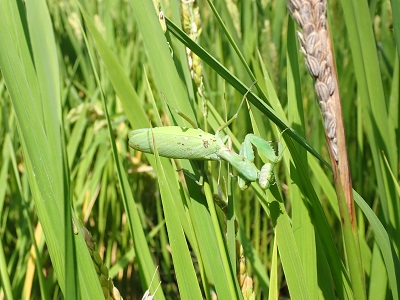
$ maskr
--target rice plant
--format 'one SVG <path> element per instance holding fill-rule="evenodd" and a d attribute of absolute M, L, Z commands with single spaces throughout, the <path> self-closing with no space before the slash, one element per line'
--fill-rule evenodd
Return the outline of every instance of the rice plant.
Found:
<path fill-rule="evenodd" d="M 0 91 L 2 107 L 0 134 L 0 299 L 318 299 L 399 299 L 399 219 L 399 83 L 400 5 L 398 1 L 325 1 L 321 0 L 257 1 L 153 1 L 145 0 L 115 1 L 5 1 L 0 1 Z M 255 148 L 254 166 L 259 172 L 264 165 L 273 166 L 266 174 L 270 187 L 265 191 L 256 180 L 246 180 L 249 187 L 242 191 L 237 184 L 244 177 L 240 169 L 223 160 L 189 159 L 181 152 L 172 159 L 161 150 L 175 150 L 175 140 L 166 136 L 158 143 L 151 128 L 197 128 L 214 135 L 229 120 L 233 121 L 219 133 L 228 148 L 250 162 L 254 158 L 240 150 L 246 135 L 253 134 L 267 141 L 279 159 L 273 161 Z M 147 127 L 153 146 L 152 154 L 129 148 L 129 132 Z"/>

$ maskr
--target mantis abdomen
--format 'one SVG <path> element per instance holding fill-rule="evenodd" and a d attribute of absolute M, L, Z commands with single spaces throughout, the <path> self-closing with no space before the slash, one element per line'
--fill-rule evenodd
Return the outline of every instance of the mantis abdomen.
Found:
<path fill-rule="evenodd" d="M 170 126 L 166 127 L 159 127 L 134 130 L 129 135 L 129 146 L 137 150 L 147 153 L 154 154 L 153 135 L 159 155 L 167 158 L 201 160 L 220 160 L 218 153 L 221 148 L 226 147 L 220 139 L 213 135 L 205 132 L 199 129 L 195 129 L 176 126 Z"/>

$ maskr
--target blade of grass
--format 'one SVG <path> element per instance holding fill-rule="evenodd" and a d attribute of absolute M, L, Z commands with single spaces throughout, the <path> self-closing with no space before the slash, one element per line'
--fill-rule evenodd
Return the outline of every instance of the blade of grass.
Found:
<path fill-rule="evenodd" d="M 389 236 L 383 225 L 373 211 L 368 205 L 362 197 L 354 190 L 354 199 L 368 220 L 372 227 L 374 231 L 376 238 L 377 245 L 379 246 L 383 258 L 385 262 L 391 289 L 392 294 L 394 299 L 398 299 L 399 294 L 399 290 L 400 266 L 400 262 L 394 248 Z"/>
<path fill-rule="evenodd" d="M 144 280 L 143 285 L 153 292 L 156 290 L 159 281 L 157 280 L 152 283 L 153 274 L 157 271 L 155 267 L 148 248 L 138 213 L 137 209 L 134 204 L 135 202 L 125 174 L 123 171 L 123 167 L 119 159 L 116 145 L 106 103 L 104 97 L 102 97 L 103 105 L 107 119 L 109 135 L 111 142 L 112 150 L 115 163 L 120 184 L 122 198 L 125 210 L 128 215 L 128 222 L 131 234 L 135 241 L 134 243 L 135 251 L 138 256 L 141 274 L 144 276 Z M 94 26 L 86 12 L 80 7 L 81 11 L 86 23 L 90 29 L 92 34 L 98 43 L 104 43 Z M 107 51 L 108 47 L 103 48 L 104 56 L 108 59 L 108 63 L 113 60 L 113 56 Z M 165 299 L 162 290 L 156 294 L 157 299 Z M 97 74 L 95 71 L 97 83 L 100 82 Z M 94 71 L 96 69 L 92 65 Z M 85 38 L 88 47 L 89 45 Z"/>
<path fill-rule="evenodd" d="M 187 243 L 181 226 L 176 222 L 172 221 L 179 219 L 175 203 L 176 199 L 171 192 L 170 185 L 173 181 L 168 180 L 164 171 L 164 164 L 169 164 L 169 159 L 159 158 L 157 150 L 157 146 L 155 143 L 155 155 L 157 166 L 157 173 L 159 177 L 159 186 L 163 203 L 165 219 L 167 227 L 169 240 L 171 245 L 171 251 L 174 263 L 174 268 L 176 273 L 181 299 L 202 299 L 201 293 L 191 259 Z"/>
<path fill-rule="evenodd" d="M 29 204 L 27 200 L 29 196 L 22 184 L 21 179 L 18 175 L 18 169 L 17 160 L 15 156 L 15 151 L 12 144 L 10 139 L 7 137 L 4 150 L 8 150 L 11 155 L 10 156 L 13 170 L 15 175 L 15 179 L 21 199 L 24 199 L 22 203 L 23 205 L 23 215 L 26 221 L 30 236 L 32 245 L 31 248 L 33 254 L 31 259 L 34 260 L 35 265 L 32 264 L 32 267 L 36 266 L 36 270 L 43 299 L 48 299 L 48 296 L 46 292 L 47 288 L 44 276 L 42 269 L 43 265 L 40 258 L 43 248 L 43 243 L 40 245 L 37 244 L 37 240 L 35 235 L 33 232 L 33 226 L 28 210 Z M 28 271 L 29 263 L 28 263 L 24 285 L 24 292 L 24 296 L 28 298 L 31 293 L 31 289 L 33 281 L 33 272 Z M 38 236 L 44 235 L 39 222 L 38 229 Z M 32 273 L 32 277 L 29 277 L 29 273 Z M 25 288 L 29 285 L 28 289 Z"/>
<path fill-rule="evenodd" d="M 188 101 L 188 94 L 183 85 L 179 77 L 171 56 L 167 41 L 164 35 L 157 16 L 153 3 L 149 1 L 139 0 L 130 0 L 139 29 L 143 37 L 143 41 L 149 58 L 149 63 L 154 77 L 160 92 L 170 104 L 177 108 L 191 119 L 194 120 L 195 118 L 192 107 L 193 104 Z"/>
<path fill-rule="evenodd" d="M 293 226 L 296 229 L 294 233 L 304 268 L 304 274 L 307 279 L 307 284 L 311 299 L 318 299 L 318 294 L 317 251 L 315 237 L 315 229 L 305 201 L 294 201 L 297 199 L 308 198 L 308 196 L 303 194 L 300 188 L 296 183 L 301 181 L 299 179 L 299 173 L 291 162 L 290 175 L 294 180 L 290 188 L 293 208 L 292 212 Z M 287 72 L 288 114 L 289 122 L 297 132 L 304 136 L 305 132 L 304 123 L 304 114 L 303 110 L 300 75 L 298 61 L 299 61 L 297 48 L 295 42 L 296 40 L 294 23 L 289 19 L 288 29 Z M 295 145 L 298 153 L 305 165 L 308 165 L 307 156 L 307 152 L 298 145 Z"/>
<path fill-rule="evenodd" d="M 395 0 L 391 1 L 392 8 L 392 12 L 393 22 L 394 32 L 397 48 L 398 55 L 398 59 L 400 59 L 400 1 L 398 0 Z"/>
<path fill-rule="evenodd" d="M 57 275 L 61 289 L 65 291 L 64 257 L 65 249 L 64 236 L 64 227 L 58 220 L 64 220 L 63 208 L 64 198 L 63 184 L 59 177 L 63 178 L 62 163 L 49 160 L 60 156 L 60 153 L 50 153 L 55 150 L 50 146 L 55 143 L 60 144 L 60 136 L 46 135 L 43 115 L 40 109 L 49 107 L 53 108 L 57 106 L 47 106 L 45 102 L 58 100 L 46 98 L 39 93 L 36 77 L 28 48 L 28 41 L 23 39 L 27 36 L 21 28 L 25 16 L 20 15 L 15 2 L 1 2 L 1 28 L 0 65 L 9 91 L 19 124 L 19 132 L 22 142 L 30 185 L 36 205 L 38 215 L 43 227 L 51 259 Z M 79 280 L 86 283 L 78 286 L 83 297 L 96 296 L 101 296 L 102 294 L 94 268 L 82 237 L 78 246 L 78 261 L 83 267 L 79 273 Z M 47 125 L 60 129 L 60 123 Z M 82 271 L 86 274 L 82 277 Z M 58 115 L 55 111 L 51 113 Z"/>
<path fill-rule="evenodd" d="M 280 257 L 290 293 L 291 296 L 297 299 L 310 299 L 310 295 L 306 284 L 307 280 L 303 271 L 303 266 L 297 244 L 293 232 L 290 219 L 286 212 L 285 208 L 278 192 L 276 185 L 271 187 L 271 191 L 274 197 L 269 197 L 266 199 L 261 199 L 263 208 L 269 213 L 273 224 L 277 242 L 278 249 Z"/>
<path fill-rule="evenodd" d="M 349 39 L 355 66 L 355 72 L 357 80 L 359 93 L 362 104 L 366 112 L 364 119 L 364 123 L 367 128 L 367 136 L 371 149 L 374 163 L 377 174 L 378 187 L 382 200 L 383 211 L 386 219 L 394 224 L 397 229 L 399 226 L 399 220 L 391 218 L 390 216 L 396 215 L 394 204 L 390 199 L 397 199 L 393 193 L 393 186 L 388 184 L 387 174 L 384 170 L 380 156 L 380 149 L 384 151 L 393 170 L 397 165 L 398 159 L 394 143 L 390 142 L 395 140 L 393 125 L 389 122 L 384 95 L 378 58 L 367 3 L 363 1 L 355 3 L 345 1 L 341 1 L 349 35 Z"/>
<path fill-rule="evenodd" d="M 2 242 L 2 239 L 0 239 L 0 274 L 3 290 L 4 288 L 4 293 L 7 298 L 8 299 L 12 300 L 14 299 L 10 280 L 9 274 L 7 268 L 7 264 L 5 254 L 3 249 L 4 249 Z"/>
<path fill-rule="evenodd" d="M 61 116 L 60 101 L 60 81 L 56 45 L 50 17 L 45 1 L 38 1 L 34 3 L 30 2 L 26 4 L 27 20 L 32 47 L 33 58 L 35 65 L 40 93 L 44 99 L 51 99 L 54 101 L 41 101 L 44 127 L 47 136 L 50 141 L 55 141 L 59 139 L 60 135 L 60 126 L 53 126 L 60 123 Z M 50 156 L 48 159 L 53 162 L 53 168 L 56 172 L 54 177 L 55 185 L 59 187 L 63 186 L 64 192 L 64 201 L 65 243 L 65 294 L 66 298 L 78 298 L 78 277 L 76 255 L 74 241 L 71 224 L 71 219 L 69 189 L 69 174 L 66 167 L 65 156 L 62 149 L 63 143 L 50 143 Z M 55 166 L 54 162 L 59 165 Z"/>

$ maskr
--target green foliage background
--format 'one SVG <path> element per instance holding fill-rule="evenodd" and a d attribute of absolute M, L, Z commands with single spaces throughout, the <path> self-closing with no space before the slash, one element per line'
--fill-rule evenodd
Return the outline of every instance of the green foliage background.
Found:
<path fill-rule="evenodd" d="M 163 32 L 153 2 L 145 0 L 115 1 L 6 1 L 0 1 L 0 89 L 2 112 L 0 116 L 0 299 L 102 299 L 103 292 L 81 230 L 83 225 L 90 231 L 113 281 L 125 299 L 140 299 L 148 288 L 152 295 L 161 281 L 154 299 L 211 299 L 215 292 L 219 299 L 242 299 L 238 281 L 237 242 L 243 246 L 248 276 L 253 279 L 255 298 L 332 299 L 399 298 L 399 252 L 400 242 L 399 193 L 399 85 L 400 1 L 329 1 L 328 16 L 337 66 L 354 192 L 363 272 L 357 274 L 366 284 L 358 286 L 350 281 L 349 261 L 358 259 L 343 241 L 341 224 L 323 132 L 322 122 L 312 83 L 299 53 L 294 25 L 287 13 L 285 1 L 212 1 L 200 1 L 201 34 L 196 45 L 180 29 L 180 1 L 162 1 L 161 7 L 167 17 L 167 32 Z M 165 104 L 180 110 L 206 131 L 213 132 L 235 113 L 243 96 L 256 81 L 247 98 L 251 104 L 242 108 L 238 117 L 225 132 L 232 137 L 234 151 L 238 151 L 245 135 L 252 132 L 267 140 L 283 142 L 286 150 L 275 170 L 276 182 L 265 194 L 256 183 L 244 192 L 239 191 L 232 171 L 226 163 L 211 162 L 175 161 L 130 150 L 127 143 L 127 135 L 132 129 L 171 125 L 191 126 Z M 199 94 L 190 74 L 185 45 L 203 60 L 204 100 Z M 225 205 L 217 205 L 215 194 L 220 194 Z M 256 165 L 261 167 L 264 157 L 256 157 Z M 78 235 L 73 232 L 72 217 L 78 228 Z M 202 187 L 194 181 L 201 177 L 205 178 Z"/>

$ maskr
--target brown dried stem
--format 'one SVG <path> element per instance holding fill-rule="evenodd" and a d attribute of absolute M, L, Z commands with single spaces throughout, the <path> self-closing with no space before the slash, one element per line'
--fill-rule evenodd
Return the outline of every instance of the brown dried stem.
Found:
<path fill-rule="evenodd" d="M 315 88 L 324 121 L 325 136 L 327 141 L 334 175 L 335 186 L 341 218 L 351 280 L 353 284 L 354 294 L 357 299 L 366 299 L 365 286 L 355 214 L 351 180 L 347 154 L 341 104 L 337 76 L 332 48 L 331 40 L 327 24 L 326 7 L 326 0 L 288 0 L 288 8 L 294 20 L 300 26 L 301 30 L 298 34 L 301 50 L 305 56 L 306 65 L 315 82 Z"/>
<path fill-rule="evenodd" d="M 297 32 L 299 41 L 301 46 L 301 51 L 304 55 L 307 68 L 309 72 L 315 81 L 315 88 L 324 121 L 325 135 L 328 143 L 329 151 L 334 172 L 336 189 L 338 197 L 345 196 L 349 216 L 353 229 L 356 228 L 356 223 L 354 211 L 354 203 L 352 193 L 352 187 L 348 162 L 341 105 L 336 71 L 330 36 L 327 23 L 326 8 L 326 0 L 288 0 L 288 8 L 295 22 L 300 26 L 301 30 Z M 339 207 L 341 207 L 339 200 Z"/>

